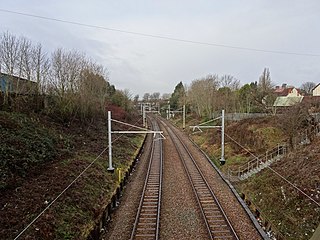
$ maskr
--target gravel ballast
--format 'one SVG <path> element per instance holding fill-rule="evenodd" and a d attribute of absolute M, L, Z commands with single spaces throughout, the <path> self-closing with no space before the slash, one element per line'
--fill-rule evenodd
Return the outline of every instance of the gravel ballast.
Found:
<path fill-rule="evenodd" d="M 127 185 L 125 187 L 122 198 L 120 200 L 118 208 L 115 210 L 111 216 L 111 220 L 108 224 L 106 231 L 102 239 L 107 240 L 107 239 L 114 240 L 126 239 L 130 239 L 131 234 L 140 200 L 143 187 L 146 176 L 149 160 L 149 156 L 148 151 L 151 145 L 152 141 L 152 136 L 148 136 L 144 147 L 144 151 L 136 165 L 135 169 L 130 177 L 129 177 Z"/>
<path fill-rule="evenodd" d="M 164 142 L 164 165 L 163 188 L 161 211 L 160 232 L 160 239 L 208 239 L 208 233 L 206 227 L 193 191 L 181 161 L 172 141 L 169 136 L 165 131 L 165 137 L 167 138 Z"/>
<path fill-rule="evenodd" d="M 207 230 L 192 188 L 176 149 L 165 129 L 161 126 L 166 138 L 163 142 L 164 155 L 163 178 L 160 223 L 160 239 L 210 239 Z M 226 213 L 239 237 L 244 240 L 252 239 L 257 240 L 262 238 L 254 226 L 247 214 L 230 189 L 199 149 L 197 149 L 185 134 L 176 129 L 175 132 L 177 132 L 187 146 L 194 157 L 212 189 Z M 149 160 L 149 156 L 147 150 L 151 143 L 151 135 L 146 142 L 145 151 L 141 158 L 127 184 L 118 208 L 112 215 L 112 219 L 109 224 L 103 239 L 130 239 L 131 233 L 136 215 L 143 187 Z"/>
<path fill-rule="evenodd" d="M 227 215 L 240 239 L 246 240 L 249 239 L 263 239 L 248 216 L 244 209 L 239 202 L 227 184 L 223 180 L 221 177 L 208 161 L 201 151 L 191 142 L 187 135 L 183 133 L 176 129 L 175 132 L 178 133 L 181 138 L 184 142 L 195 159 L 199 167 L 203 173 L 206 179 L 223 208 Z"/>

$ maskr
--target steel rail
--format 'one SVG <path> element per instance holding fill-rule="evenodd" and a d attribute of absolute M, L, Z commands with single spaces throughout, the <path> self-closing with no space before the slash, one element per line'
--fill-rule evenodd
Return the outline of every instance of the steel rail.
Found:
<path fill-rule="evenodd" d="M 160 210 L 161 204 L 162 175 L 163 164 L 163 160 L 162 141 L 158 133 L 159 136 L 153 142 L 151 152 L 150 160 L 143 190 L 138 209 L 134 225 L 130 239 L 159 239 Z M 159 127 L 155 120 L 152 120 L 152 123 L 154 130 L 159 130 Z"/>
<path fill-rule="evenodd" d="M 229 220 L 217 198 L 213 192 L 196 162 L 192 155 L 182 140 L 174 131 L 171 126 L 169 126 L 162 121 L 161 121 L 163 125 L 167 128 L 168 132 L 172 139 L 177 150 L 181 160 L 183 164 L 187 175 L 192 186 L 194 192 L 203 217 L 211 239 L 230 239 L 237 240 L 239 239 Z"/>

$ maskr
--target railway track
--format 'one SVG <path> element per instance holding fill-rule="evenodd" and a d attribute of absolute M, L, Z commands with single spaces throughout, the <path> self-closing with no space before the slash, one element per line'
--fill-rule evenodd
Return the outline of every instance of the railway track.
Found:
<path fill-rule="evenodd" d="M 163 125 L 167 130 L 174 143 L 189 179 L 191 185 L 199 206 L 208 231 L 210 239 L 230 239 L 234 240 L 239 239 L 226 215 L 219 202 L 217 198 L 210 187 L 204 176 L 193 157 L 183 142 L 175 132 L 166 124 L 162 122 Z"/>
<path fill-rule="evenodd" d="M 142 195 L 138 209 L 134 225 L 130 239 L 158 239 L 159 237 L 160 208 L 161 204 L 162 175 L 163 165 L 163 159 L 162 142 L 160 134 L 156 134 L 154 137 L 147 174 L 144 186 Z M 153 130 L 160 130 L 158 123 L 152 119 L 151 122 L 152 122 Z"/>

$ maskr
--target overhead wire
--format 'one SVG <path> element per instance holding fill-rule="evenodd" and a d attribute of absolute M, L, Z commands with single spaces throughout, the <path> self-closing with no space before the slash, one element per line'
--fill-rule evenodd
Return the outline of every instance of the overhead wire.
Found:
<path fill-rule="evenodd" d="M 51 201 L 45 209 L 41 212 L 25 227 L 14 239 L 15 240 L 19 238 L 36 220 L 45 212 L 50 208 L 52 204 L 58 200 L 61 196 L 62 195 L 78 180 L 92 165 L 96 162 L 96 160 L 100 158 L 101 156 L 109 147 L 106 147 L 89 165 L 70 183 L 70 184 Z"/>
<path fill-rule="evenodd" d="M 134 128 L 142 130 L 148 130 L 150 129 L 140 127 L 127 123 L 123 122 L 113 119 L 110 121 L 115 122 L 126 126 L 130 126 L 131 128 L 130 129 Z"/>
<path fill-rule="evenodd" d="M 46 208 L 42 211 L 25 227 L 14 239 L 15 240 L 19 238 L 25 231 L 29 229 L 29 227 L 43 215 L 51 206 L 52 205 L 78 180 L 92 165 L 96 162 L 109 147 L 109 146 L 105 148 L 104 148 L 100 154 L 81 172 L 70 184 L 66 187 L 50 202 Z M 121 135 L 111 142 L 113 143 L 120 139 L 123 135 Z M 136 122 L 137 124 L 141 119 L 141 118 Z"/>
<path fill-rule="evenodd" d="M 201 126 L 209 123 L 217 120 L 223 118 L 221 116 L 216 118 L 215 118 L 202 123 L 198 124 L 198 126 Z"/>
<path fill-rule="evenodd" d="M 45 20 L 58 22 L 81 26 L 91 28 L 92 28 L 128 34 L 140 36 L 144 37 L 160 39 L 172 41 L 201 45 L 224 48 L 240 50 L 257 52 L 277 54 L 288 55 L 304 56 L 309 57 L 320 57 L 320 54 L 306 53 L 293 52 L 276 50 L 261 49 L 257 48 L 245 47 L 223 44 L 208 42 L 199 41 L 179 38 L 168 36 L 157 34 L 152 34 L 133 31 L 119 29 L 102 26 L 74 21 L 67 20 L 49 17 L 17 11 L 14 11 L 6 9 L 0 9 L 0 12 L 3 12 L 18 15 L 41 19 Z"/>
<path fill-rule="evenodd" d="M 230 136 L 224 132 L 225 135 L 234 142 L 248 153 L 253 157 L 255 158 L 253 159 L 259 159 L 256 155 L 255 157 L 255 153 L 254 155 L 250 150 L 246 148 Z"/>

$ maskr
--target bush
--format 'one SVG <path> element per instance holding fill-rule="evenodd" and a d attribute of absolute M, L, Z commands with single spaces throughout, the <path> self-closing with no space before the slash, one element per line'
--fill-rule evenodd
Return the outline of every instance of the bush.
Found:
<path fill-rule="evenodd" d="M 25 177 L 28 171 L 33 167 L 39 164 L 51 161 L 58 156 L 58 151 L 56 147 L 59 142 L 59 138 L 41 125 L 39 120 L 28 117 L 26 115 L 14 113 L 0 112 L 0 135 L 1 139 L 0 152 L 0 171 L 1 175 L 0 180 L 0 189 L 5 188 L 10 180 L 16 176 Z"/>

